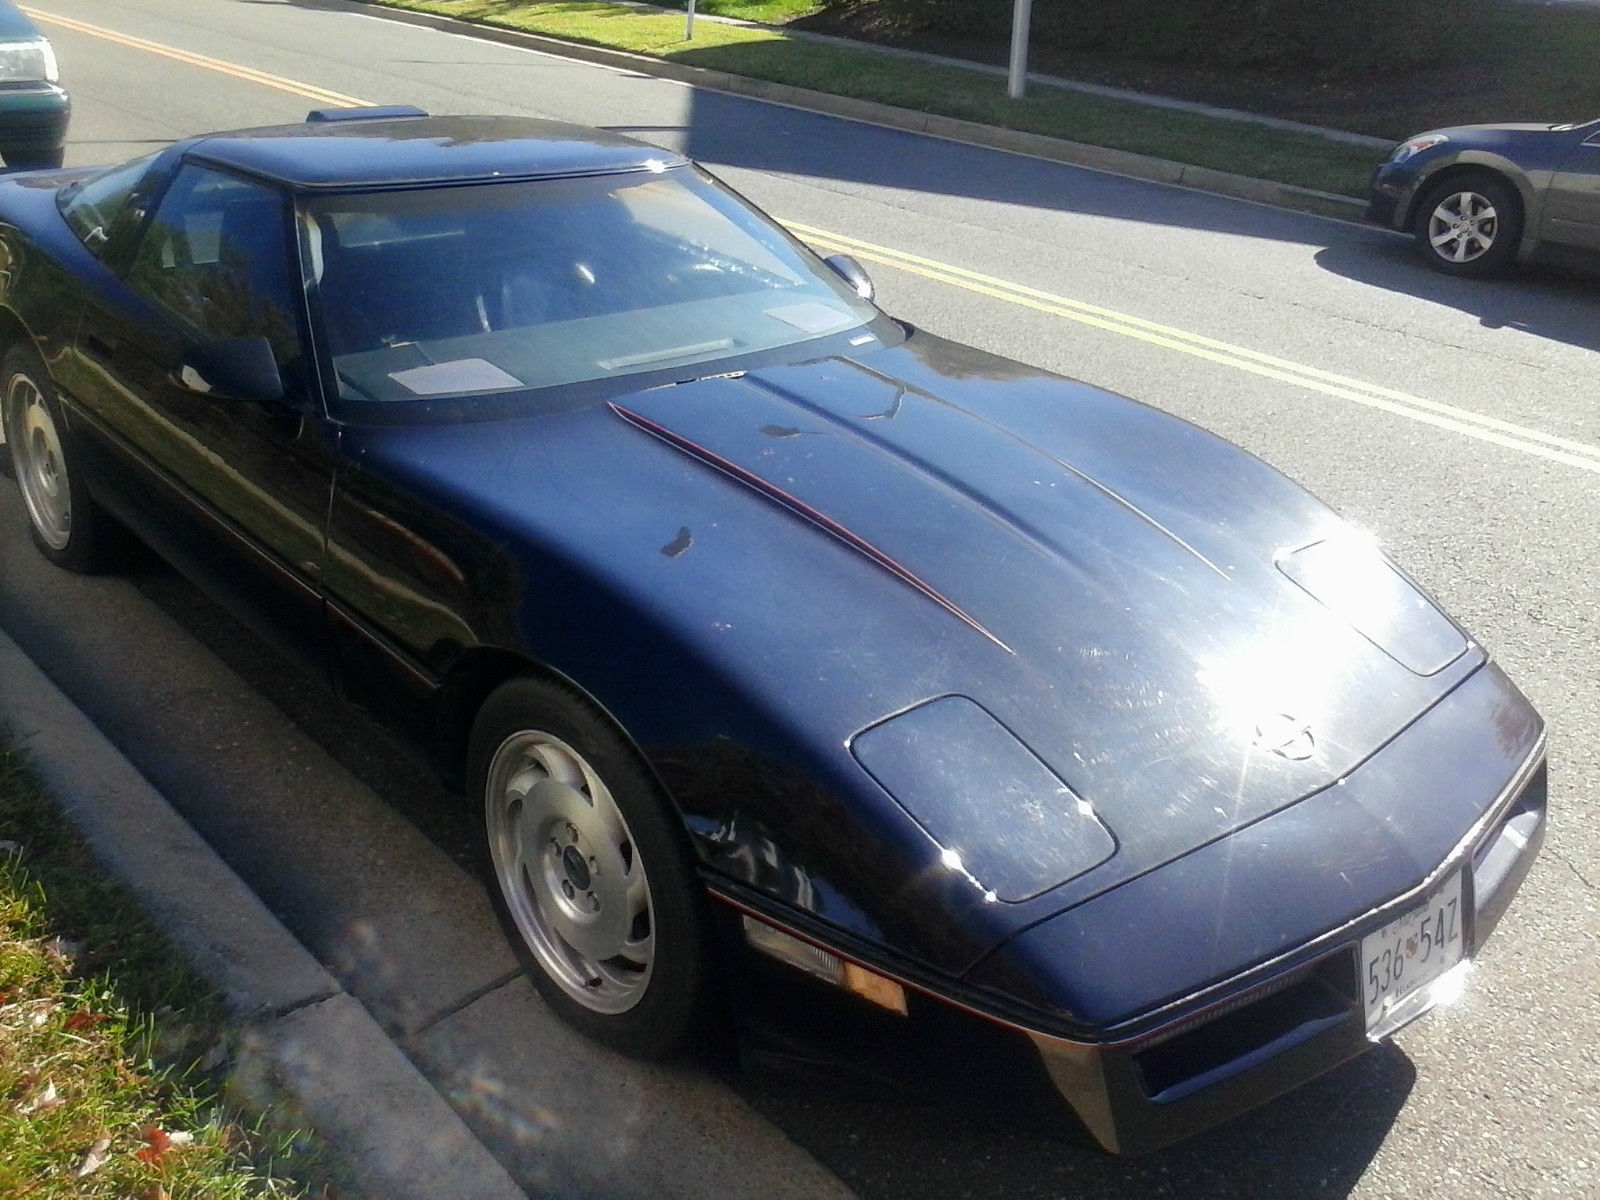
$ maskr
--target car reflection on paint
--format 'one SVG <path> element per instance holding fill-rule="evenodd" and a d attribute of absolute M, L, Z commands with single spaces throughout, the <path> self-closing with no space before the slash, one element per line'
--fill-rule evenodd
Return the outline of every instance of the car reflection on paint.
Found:
<path fill-rule="evenodd" d="M 765 990 L 912 1044 L 933 1026 L 975 1022 L 1019 1071 L 1050 1081 L 1096 1140 L 1117 1152 L 1153 1148 L 1255 1105 L 1362 1051 L 1449 995 L 1518 887 L 1544 836 L 1543 722 L 1481 649 L 1362 535 L 1261 461 L 1159 410 L 911 329 L 874 308 L 867 276 L 845 257 L 824 262 L 689 161 L 593 130 L 508 118 L 430 118 L 409 109 L 317 112 L 305 124 L 195 138 L 120 167 L 0 182 L 4 431 L 38 547 L 69 570 L 103 569 L 130 528 L 283 648 L 330 674 L 343 694 L 409 736 L 481 812 L 494 899 L 509 937 L 551 1008 L 596 1039 L 634 1054 L 670 1054 L 716 1031 L 719 1001 Z"/>
<path fill-rule="evenodd" d="M 1411 233 L 1428 264 L 1448 274 L 1483 277 L 1501 274 L 1514 263 L 1538 254 L 1600 256 L 1600 118 L 1583 123 L 1478 125 L 1434 130 L 1405 140 L 1373 174 L 1368 218 L 1388 227 Z"/>

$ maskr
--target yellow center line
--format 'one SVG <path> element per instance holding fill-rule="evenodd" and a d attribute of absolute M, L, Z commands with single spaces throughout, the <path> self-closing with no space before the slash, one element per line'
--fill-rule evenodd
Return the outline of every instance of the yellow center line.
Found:
<path fill-rule="evenodd" d="M 1094 305 L 796 222 L 784 222 L 797 236 L 895 269 L 1208 361 L 1276 380 L 1573 467 L 1600 474 L 1600 448 L 1479 413 L 1372 384 Z M 22 10 L 34 19 L 321 102 L 346 107 L 362 107 L 368 103 L 357 98 L 24 6 Z"/>
<path fill-rule="evenodd" d="M 364 107 L 368 102 L 343 94 L 133 36 L 106 29 L 84 22 L 24 6 L 18 6 L 32 19 L 206 69 L 317 101 L 340 107 Z"/>
<path fill-rule="evenodd" d="M 1561 437 L 1454 406 L 1411 395 L 1097 306 L 796 222 L 784 222 L 799 237 L 889 267 L 1209 361 L 1349 401 L 1587 471 L 1600 473 L 1600 447 Z"/>

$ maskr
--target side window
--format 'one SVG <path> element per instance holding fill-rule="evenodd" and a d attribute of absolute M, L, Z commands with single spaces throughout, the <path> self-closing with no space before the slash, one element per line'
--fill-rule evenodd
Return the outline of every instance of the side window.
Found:
<path fill-rule="evenodd" d="M 182 166 L 148 225 L 126 277 L 130 286 L 198 335 L 207 340 L 262 335 L 271 343 L 281 370 L 297 369 L 301 354 L 297 317 L 297 273 L 291 266 L 285 197 L 274 188 L 193 164 Z"/>
<path fill-rule="evenodd" d="M 132 216 L 129 203 L 157 155 L 149 155 L 100 174 L 80 184 L 70 185 L 59 193 L 58 206 L 68 225 L 91 252 L 100 256 L 124 217 Z"/>

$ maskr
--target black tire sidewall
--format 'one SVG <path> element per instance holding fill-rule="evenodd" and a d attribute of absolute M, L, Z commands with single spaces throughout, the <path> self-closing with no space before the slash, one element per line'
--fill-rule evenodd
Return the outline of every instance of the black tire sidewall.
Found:
<path fill-rule="evenodd" d="M 1508 270 L 1516 255 L 1521 238 L 1523 223 L 1521 198 L 1513 185 L 1502 177 L 1484 172 L 1455 175 L 1430 187 L 1424 194 L 1414 214 L 1412 231 L 1418 247 L 1431 266 L 1445 274 L 1479 278 L 1497 275 Z M 1465 191 L 1476 192 L 1489 200 L 1495 207 L 1498 224 L 1493 245 L 1484 254 L 1469 262 L 1457 263 L 1442 257 L 1431 244 L 1428 230 L 1433 212 L 1446 196 Z"/>
<path fill-rule="evenodd" d="M 710 923 L 703 886 L 699 881 L 681 822 L 631 744 L 596 707 L 573 689 L 554 680 L 524 675 L 502 685 L 484 703 L 473 726 L 467 761 L 468 794 L 476 808 L 491 898 L 507 937 L 545 1001 L 573 1027 L 615 1050 L 640 1058 L 665 1058 L 694 1047 L 706 1027 L 712 969 Z M 623 1014 L 598 1014 L 580 1004 L 548 976 L 518 930 L 499 885 L 488 846 L 485 816 L 487 779 L 496 751 L 515 733 L 531 730 L 551 734 L 575 749 L 603 779 L 625 819 L 650 883 L 656 949 L 650 979 L 641 1001 Z"/>

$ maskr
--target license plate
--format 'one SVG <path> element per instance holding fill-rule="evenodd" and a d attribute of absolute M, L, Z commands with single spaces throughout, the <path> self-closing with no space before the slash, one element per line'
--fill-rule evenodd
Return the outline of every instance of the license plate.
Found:
<path fill-rule="evenodd" d="M 1458 871 L 1419 905 L 1361 940 L 1361 967 L 1366 1025 L 1369 1036 L 1383 1036 L 1389 1017 L 1401 1002 L 1460 962 L 1463 952 L 1462 874 Z"/>

